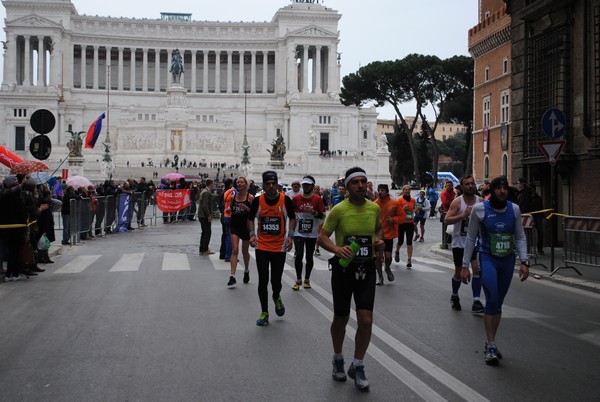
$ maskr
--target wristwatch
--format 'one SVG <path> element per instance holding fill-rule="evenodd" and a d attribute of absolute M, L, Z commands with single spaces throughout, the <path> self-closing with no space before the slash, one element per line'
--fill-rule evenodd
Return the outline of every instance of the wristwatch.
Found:
<path fill-rule="evenodd" d="M 521 261 L 521 264 L 527 266 L 529 269 L 530 265 L 530 264 L 528 260 L 525 260 Z"/>

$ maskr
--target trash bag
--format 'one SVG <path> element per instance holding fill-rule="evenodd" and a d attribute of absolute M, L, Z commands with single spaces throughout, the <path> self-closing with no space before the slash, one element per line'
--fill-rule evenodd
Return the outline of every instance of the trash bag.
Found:
<path fill-rule="evenodd" d="M 49 249 L 51 244 L 46 234 L 43 234 L 40 238 L 37 245 L 37 249 L 40 250 L 47 250 Z"/>

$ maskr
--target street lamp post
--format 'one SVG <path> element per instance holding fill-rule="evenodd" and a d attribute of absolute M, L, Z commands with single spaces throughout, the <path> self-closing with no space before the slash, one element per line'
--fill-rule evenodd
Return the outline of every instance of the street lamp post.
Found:
<path fill-rule="evenodd" d="M 107 65 L 107 110 L 106 114 L 107 122 L 107 129 L 105 142 L 102 142 L 105 148 L 101 165 L 106 180 L 111 180 L 115 169 L 115 165 L 112 159 L 111 149 L 110 130 L 110 96 L 111 78 L 110 80 L 111 65 Z"/>

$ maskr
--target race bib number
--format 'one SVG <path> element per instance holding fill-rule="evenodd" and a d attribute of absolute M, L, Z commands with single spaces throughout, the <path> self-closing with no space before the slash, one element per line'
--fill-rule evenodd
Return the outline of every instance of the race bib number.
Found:
<path fill-rule="evenodd" d="M 467 236 L 468 229 L 469 223 L 470 218 L 466 218 L 461 220 L 460 232 L 460 236 Z"/>
<path fill-rule="evenodd" d="M 514 237 L 510 234 L 490 234 L 490 250 L 492 255 L 498 257 L 505 257 L 512 254 L 514 249 Z"/>
<path fill-rule="evenodd" d="M 373 258 L 374 255 L 373 250 L 373 242 L 371 236 L 347 236 L 344 240 L 345 245 L 351 242 L 350 238 L 353 237 L 356 242 L 362 247 L 357 251 L 353 262 L 357 262 L 366 261 Z"/>
<path fill-rule="evenodd" d="M 281 232 L 281 217 L 260 217 L 260 227 L 262 235 L 279 235 Z"/>
<path fill-rule="evenodd" d="M 313 219 L 299 219 L 298 224 L 298 232 L 301 233 L 307 234 L 312 233 L 313 229 L 313 223 L 314 223 Z"/>

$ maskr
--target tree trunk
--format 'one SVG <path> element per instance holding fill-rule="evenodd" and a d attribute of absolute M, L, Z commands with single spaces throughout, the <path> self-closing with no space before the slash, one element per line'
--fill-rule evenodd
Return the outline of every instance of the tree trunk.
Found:
<path fill-rule="evenodd" d="M 418 117 L 421 113 L 421 107 L 417 104 L 417 111 L 416 116 L 410 128 L 407 123 L 402 114 L 395 103 L 392 104 L 397 114 L 400 119 L 401 123 L 400 125 L 404 128 L 407 135 L 408 140 L 413 162 L 414 175 L 418 178 L 420 178 L 420 172 L 418 164 L 418 160 L 413 136 L 413 132 L 417 122 Z M 398 184 L 407 184 L 405 183 L 395 183 Z"/>

